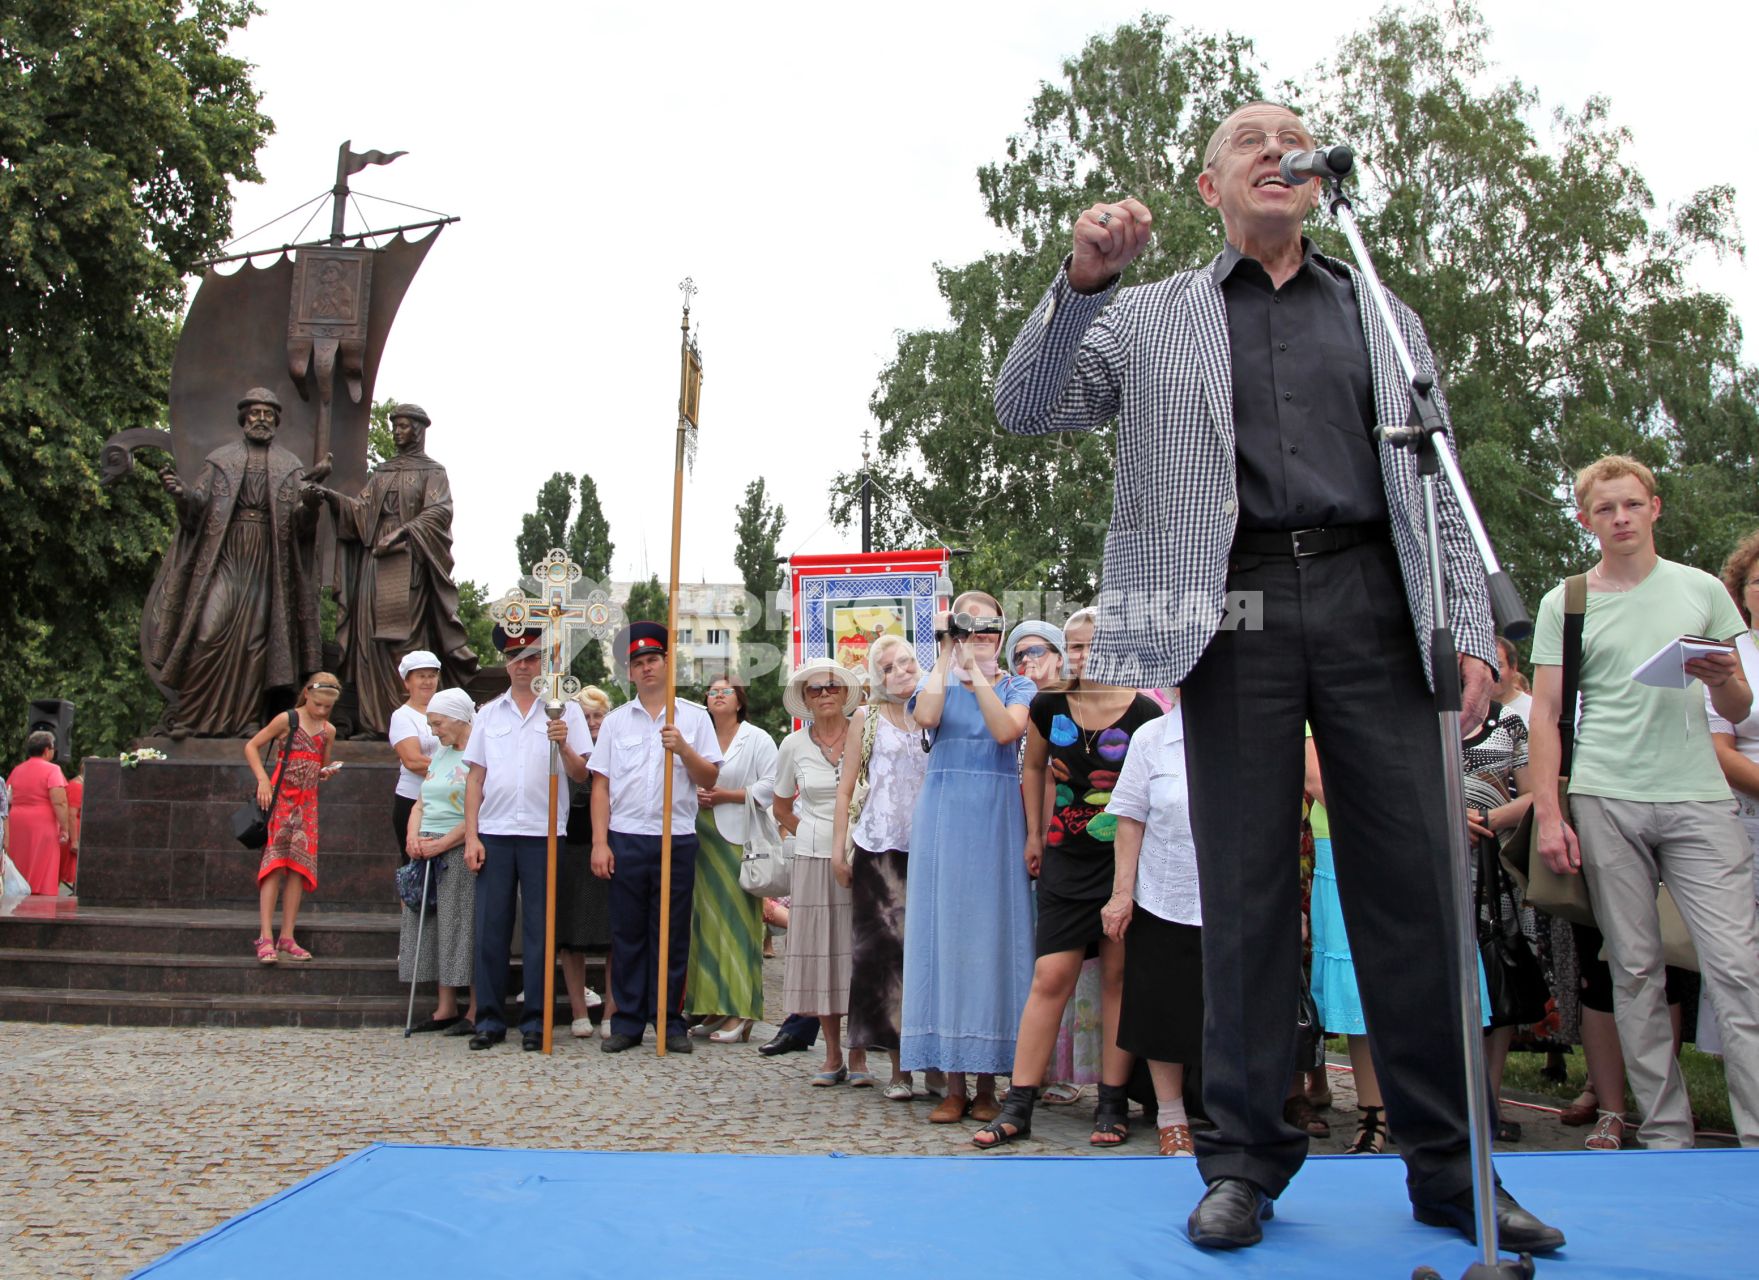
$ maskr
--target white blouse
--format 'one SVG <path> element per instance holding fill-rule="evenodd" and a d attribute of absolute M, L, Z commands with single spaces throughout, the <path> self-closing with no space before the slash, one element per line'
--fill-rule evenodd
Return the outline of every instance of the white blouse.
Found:
<path fill-rule="evenodd" d="M 1198 872 L 1188 799 L 1182 706 L 1177 704 L 1155 724 L 1146 725 L 1136 733 L 1106 811 L 1116 816 L 1135 820 L 1145 825 L 1137 872 L 1134 902 L 1160 919 L 1186 925 L 1201 926 Z"/>
<path fill-rule="evenodd" d="M 773 788 L 774 796 L 793 799 L 793 813 L 799 821 L 794 848 L 795 857 L 830 858 L 832 851 L 836 800 L 840 771 L 826 759 L 806 726 L 788 735 L 779 749 Z M 859 750 L 859 741 L 847 739 L 844 752 Z"/>
<path fill-rule="evenodd" d="M 864 850 L 874 853 L 909 849 L 913 811 L 926 775 L 929 754 L 921 749 L 919 732 L 901 730 L 882 714 L 877 705 L 870 705 L 866 714 L 880 716 L 868 772 L 870 790 L 855 827 L 854 843 Z M 859 739 L 851 743 L 851 749 L 859 753 Z M 858 753 L 850 763 L 854 768 L 860 759 Z"/>
<path fill-rule="evenodd" d="M 399 743 L 412 737 L 416 738 L 421 755 L 431 760 L 441 744 L 432 732 L 425 715 L 405 703 L 393 711 L 389 722 L 388 739 L 394 750 Z M 412 772 L 399 761 L 399 774 L 395 792 L 398 796 L 414 799 L 419 798 L 424 775 Z"/>
<path fill-rule="evenodd" d="M 742 722 L 728 747 L 715 786 L 727 790 L 747 790 L 753 802 L 767 809 L 772 802 L 778 750 L 774 741 L 765 730 L 749 722 Z M 714 823 L 720 836 L 733 846 L 742 846 L 748 837 L 746 806 L 742 803 L 724 803 L 713 806 Z"/>

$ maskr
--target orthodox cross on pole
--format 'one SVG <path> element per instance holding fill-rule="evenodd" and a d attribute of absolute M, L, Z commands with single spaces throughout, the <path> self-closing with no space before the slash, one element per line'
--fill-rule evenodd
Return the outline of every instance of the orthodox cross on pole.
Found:
<path fill-rule="evenodd" d="M 698 429 L 702 375 L 701 354 L 690 332 L 690 303 L 698 288 L 688 276 L 678 285 L 683 296 L 681 323 L 680 387 L 677 426 L 668 604 L 665 726 L 674 727 L 676 716 L 676 643 L 680 566 L 682 510 L 686 464 L 694 462 Z M 669 1010 L 668 971 L 669 962 L 672 835 L 670 817 L 674 787 L 675 757 L 670 751 L 663 754 L 661 858 L 657 997 L 655 1005 L 658 1055 L 666 1055 L 666 1027 Z"/>
<path fill-rule="evenodd" d="M 580 691 L 580 682 L 568 671 L 573 659 L 588 639 L 609 637 L 621 623 L 621 613 L 601 584 L 582 585 L 583 572 L 559 549 L 553 549 L 531 569 L 536 594 L 529 596 L 517 587 L 489 606 L 489 613 L 508 635 L 519 635 L 534 627 L 542 631 L 540 674 L 532 679 L 531 690 L 544 699 L 546 717 L 553 721 L 564 717 L 565 701 Z M 548 799 L 545 924 L 543 1052 L 549 1054 L 553 1049 L 557 832 L 560 767 L 560 747 L 551 742 Z"/>

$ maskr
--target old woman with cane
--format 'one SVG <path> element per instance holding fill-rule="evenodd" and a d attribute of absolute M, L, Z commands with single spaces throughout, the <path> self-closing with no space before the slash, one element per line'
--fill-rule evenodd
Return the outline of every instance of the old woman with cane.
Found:
<path fill-rule="evenodd" d="M 405 1034 L 433 1032 L 464 1036 L 473 1033 L 476 1010 L 473 992 L 468 1013 L 458 1014 L 457 991 L 473 985 L 475 880 L 464 864 L 464 801 L 468 770 L 463 759 L 476 711 L 470 697 L 461 689 L 446 689 L 433 695 L 427 708 L 427 726 L 438 741 L 409 820 L 405 842 L 411 861 L 399 873 L 399 886 L 405 900 L 399 945 L 399 978 L 411 984 Z M 416 984 L 426 981 L 437 982 L 436 1011 L 420 1024 L 412 1023 Z M 431 909 L 434 919 L 433 938 L 425 939 L 425 924 Z"/>

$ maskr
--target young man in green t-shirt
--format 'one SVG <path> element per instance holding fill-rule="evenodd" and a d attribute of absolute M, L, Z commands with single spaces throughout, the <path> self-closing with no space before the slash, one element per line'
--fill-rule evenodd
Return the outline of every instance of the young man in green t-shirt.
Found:
<path fill-rule="evenodd" d="M 1694 1145 L 1689 1100 L 1673 1050 L 1656 895 L 1658 880 L 1665 879 L 1697 949 L 1705 983 L 1724 1015 L 1726 1076 L 1742 1145 L 1759 1145 L 1759 917 L 1752 892 L 1754 859 L 1709 736 L 1705 698 L 1691 679 L 1683 690 L 1635 682 L 1633 672 L 1664 646 L 1684 635 L 1730 640 L 1746 629 L 1721 582 L 1707 573 L 1657 557 L 1652 530 L 1661 508 L 1652 473 L 1635 459 L 1614 455 L 1594 462 L 1576 476 L 1577 520 L 1599 540 L 1602 557 L 1589 572 L 1580 679 L 1581 706 L 1569 786 L 1571 821 L 1564 823 L 1557 798 L 1563 647 L 1563 586 L 1552 589 L 1541 603 L 1532 652 L 1535 670 L 1529 752 L 1541 857 L 1559 874 L 1589 872 L 1588 889 L 1614 978 L 1614 1013 L 1630 1083 L 1644 1121 L 1638 1136 L 1646 1147 L 1682 1148 Z M 1749 711 L 1753 697 L 1732 650 L 1684 663 L 1684 673 L 1704 683 L 1717 714 L 1737 723 Z"/>

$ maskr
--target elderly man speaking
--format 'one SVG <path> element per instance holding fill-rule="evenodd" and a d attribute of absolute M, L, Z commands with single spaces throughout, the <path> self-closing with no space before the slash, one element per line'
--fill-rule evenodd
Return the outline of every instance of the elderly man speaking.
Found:
<path fill-rule="evenodd" d="M 1100 622 L 1086 669 L 1090 680 L 1139 687 L 1181 686 L 1204 923 L 1205 1107 L 1216 1128 L 1196 1140 L 1207 1191 L 1187 1223 L 1193 1242 L 1218 1249 L 1251 1245 L 1305 1156 L 1308 1138 L 1281 1118 L 1294 1067 L 1301 938 L 1295 849 L 1303 782 L 1303 721 L 1310 721 L 1327 783 L 1337 869 L 1389 1122 L 1399 1138 L 1415 1218 L 1475 1236 L 1442 756 L 1426 671 L 1431 627 L 1417 461 L 1375 439 L 1375 425 L 1409 420 L 1409 389 L 1384 326 L 1353 269 L 1316 251 L 1301 230 L 1321 191 L 1278 176 L 1282 154 L 1315 146 L 1297 114 L 1278 104 L 1254 101 L 1229 114 L 1209 140 L 1197 186 L 1204 203 L 1220 212 L 1227 244 L 1210 264 L 1152 283 L 1119 290 L 1118 277 L 1151 237 L 1151 212 L 1135 198 L 1094 205 L 1075 221 L 1072 252 L 1011 350 L 995 391 L 998 419 L 1017 435 L 1092 429 L 1117 418 L 1114 510 L 1106 542 Z M 1442 489 L 1441 530 L 1451 613 L 1460 641 L 1466 724 L 1479 721 L 1497 668 L 1486 583 L 1456 502 Z M 1555 1250 L 1564 1238 L 1499 1190 L 1495 1209 L 1502 1243 L 1513 1250 Z M 1435 363 L 1418 317 L 1395 301 L 1399 327 L 1422 371 Z"/>

